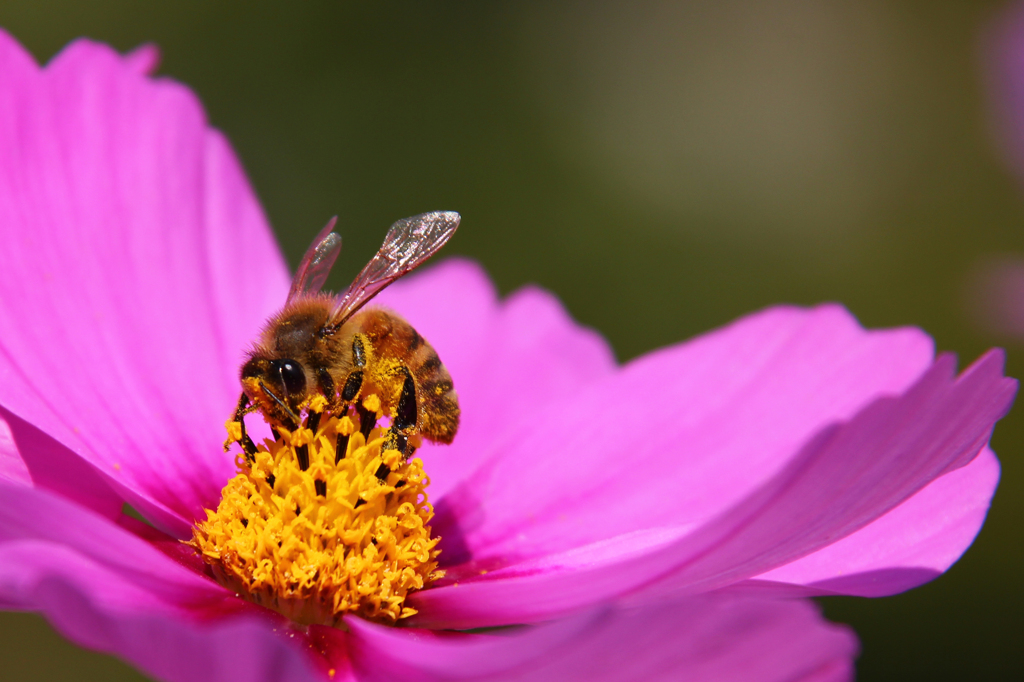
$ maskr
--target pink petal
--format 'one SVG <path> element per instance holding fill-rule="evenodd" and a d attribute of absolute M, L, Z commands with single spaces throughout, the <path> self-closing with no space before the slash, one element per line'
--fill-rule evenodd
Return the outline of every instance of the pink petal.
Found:
<path fill-rule="evenodd" d="M 719 597 L 699 597 L 660 605 L 652 609 L 625 609 L 603 608 L 550 624 L 484 635 L 460 635 L 380 627 L 357 619 L 347 621 L 355 639 L 353 662 L 362 680 L 493 680 L 497 681 L 626 680 L 750 681 L 843 680 L 852 679 L 852 659 L 858 650 L 855 638 L 847 629 L 823 622 L 816 608 L 808 602 L 749 600 Z"/>
<path fill-rule="evenodd" d="M 61 634 L 80 645 L 120 656 L 153 677 L 170 682 L 227 682 L 274 682 L 309 678 L 311 673 L 308 657 L 297 647 L 284 642 L 265 619 L 250 618 L 204 621 L 188 610 L 172 608 L 153 599 L 148 592 L 132 588 L 119 574 L 64 548 L 40 543 L 21 542 L 0 544 L 0 584 L 16 591 L 23 603 L 6 605 L 40 611 Z M 46 569 L 45 578 L 12 582 L 8 564 L 29 562 Z"/>
<path fill-rule="evenodd" d="M 290 631 L 280 619 L 228 596 L 222 589 L 192 574 L 134 536 L 59 497 L 29 488 L 2 486 L 0 492 L 9 504 L 0 509 L 0 601 L 8 608 L 41 610 L 61 632 L 79 644 L 122 656 L 146 672 L 164 680 L 233 680 L 257 682 L 325 677 L 325 662 L 309 667 L 322 655 L 334 663 L 336 680 L 347 679 L 349 662 L 355 665 L 360 679 L 562 679 L 573 672 L 591 679 L 678 679 L 739 679 L 756 680 L 847 679 L 856 642 L 845 629 L 825 624 L 805 603 L 712 598 L 690 599 L 649 611 L 599 609 L 563 622 L 512 633 L 487 636 L 431 633 L 380 627 L 350 618 L 351 636 L 330 628 L 310 628 L 311 651 L 302 653 L 303 634 Z"/>
<path fill-rule="evenodd" d="M 45 490 L 0 483 L 0 494 L 5 503 L 0 506 L 0 544 L 28 541 L 61 547 L 122 574 L 124 580 L 169 600 L 223 602 L 230 595 L 214 582 L 186 568 L 148 542 L 107 519 L 60 496 Z M 35 569 L 30 565 L 17 567 L 7 564 L 9 571 L 25 571 L 26 576 L 33 576 Z"/>
<path fill-rule="evenodd" d="M 0 417 L 0 482 L 17 483 L 23 485 L 31 485 L 32 481 L 28 468 L 16 446 L 10 429 L 6 421 Z M 0 415 L 4 414 L 0 410 Z"/>
<path fill-rule="evenodd" d="M 151 75 L 155 72 L 159 65 L 161 57 L 159 48 L 150 42 L 139 46 L 123 56 L 127 66 L 141 75 Z"/>
<path fill-rule="evenodd" d="M 430 475 L 432 499 L 438 499 L 473 471 L 485 451 L 500 439 L 508 424 L 516 424 L 548 409 L 547 405 L 575 394 L 596 379 L 610 375 L 615 370 L 615 360 L 605 340 L 592 330 L 579 327 L 552 294 L 532 287 L 521 289 L 500 302 L 485 272 L 472 261 L 457 259 L 438 264 L 397 283 L 379 297 L 380 304 L 400 312 L 431 343 L 452 375 L 462 409 L 461 423 L 456 440 L 451 446 L 426 446 L 417 453 L 423 457 Z"/>
<path fill-rule="evenodd" d="M 110 519 L 120 516 L 124 501 L 111 486 L 111 481 L 87 462 L 40 430 L 0 406 L 0 424 L 9 437 L 10 449 L 4 460 L 8 462 L 12 473 L 6 479 L 26 485 L 38 486 L 57 493 Z"/>
<path fill-rule="evenodd" d="M 437 506 L 451 508 L 460 521 L 474 518 L 481 500 L 486 500 L 486 518 L 477 527 L 456 530 L 478 562 L 519 560 L 550 554 L 644 528 L 688 526 L 729 508 L 777 473 L 816 432 L 836 421 L 848 418 L 879 395 L 900 393 L 926 369 L 932 358 L 931 340 L 917 330 L 865 331 L 843 309 L 829 306 L 810 310 L 775 308 L 753 315 L 691 341 L 643 357 L 583 391 L 571 392 L 543 413 L 513 424 L 496 447 L 478 454 L 479 468 L 464 484 L 443 499 L 434 494 Z"/>
<path fill-rule="evenodd" d="M 0 507 L 0 604 L 7 608 L 41 611 L 63 635 L 84 646 L 118 655 L 159 679 L 186 682 L 209 681 L 272 682 L 309 677 L 311 659 L 287 633 L 287 626 L 281 617 L 242 601 L 209 580 L 180 565 L 147 542 L 63 498 L 37 489 L 0 484 L 0 495 L 6 504 Z"/>
<path fill-rule="evenodd" d="M 970 546 L 982 526 L 999 478 L 999 463 L 992 451 L 986 447 L 970 464 L 941 476 L 905 502 L 864 528 L 814 553 L 741 584 L 745 591 L 807 595 L 844 594 L 870 597 L 889 596 L 920 585 L 945 572 Z"/>
<path fill-rule="evenodd" d="M 140 76 L 142 53 L 123 59 L 106 47 L 85 41 L 73 43 L 42 71 L 11 38 L 0 31 L 0 145 L 6 152 L 0 171 L 0 247 L 6 256 L 0 272 L 0 368 L 0 405 L 55 438 L 156 511 L 152 520 L 180 536 L 204 506 L 215 504 L 222 483 L 234 469 L 232 457 L 221 452 L 224 427 L 239 393 L 235 374 L 245 346 L 287 291 L 287 274 L 259 206 L 223 136 L 209 128 L 196 97 L 180 84 Z"/>
<path fill-rule="evenodd" d="M 564 497 L 580 506 L 577 510 L 562 504 L 566 518 L 561 523 L 563 544 L 542 555 L 534 537 L 549 532 L 541 522 L 519 530 L 514 527 L 505 565 L 474 564 L 487 572 L 456 567 L 451 576 L 460 582 L 413 595 L 417 623 L 440 627 L 471 627 L 538 620 L 636 589 L 658 577 L 659 584 L 645 587 L 645 599 L 676 592 L 690 593 L 721 588 L 795 560 L 839 540 L 888 512 L 941 474 L 968 463 L 987 441 L 992 426 L 1012 402 L 1016 382 L 1002 378 L 1002 355 L 993 352 L 954 381 L 952 358 L 941 359 L 915 386 L 897 398 L 878 399 L 846 424 L 826 426 L 793 450 L 788 463 L 752 490 L 741 486 L 748 497 L 703 519 L 681 515 L 679 501 L 704 494 L 703 486 L 718 485 L 701 466 L 673 474 L 661 449 L 647 450 L 641 440 L 636 457 L 656 473 L 648 480 L 629 481 L 629 470 L 612 470 L 636 490 L 611 477 L 605 484 L 613 493 L 601 498 L 602 490 L 579 492 L 577 483 L 566 483 Z M 742 409 L 730 430 L 725 423 L 717 439 L 702 439 L 722 460 L 714 463 L 720 477 L 738 480 L 733 469 L 757 467 L 758 442 L 769 448 L 786 430 Z M 486 517 L 466 507 L 455 518 L 481 524 L 466 534 L 486 528 L 503 502 L 501 491 L 484 479 L 465 487 L 488 502 Z M 637 525 L 610 538 L 581 543 L 580 518 L 607 525 L 616 521 L 605 516 L 614 504 Z M 731 441 L 748 439 L 746 458 L 729 458 Z M 667 432 L 687 444 L 687 433 L 671 429 L 685 420 L 660 419 Z M 799 412 L 799 392 L 790 391 L 788 400 L 774 401 Z M 533 498 L 535 519 L 547 516 L 540 497 Z M 519 452 L 522 468 L 531 468 L 528 453 Z M 760 409 L 785 419 L 764 400 Z M 658 490 L 667 477 L 677 489 Z M 473 546 L 456 534 L 456 547 Z M 516 479 L 510 469 L 499 470 L 502 477 Z M 830 400 L 830 391 L 822 386 L 822 400 Z M 460 528 L 444 527 L 442 519 L 440 535 Z M 745 426 L 753 416 L 757 429 Z M 864 363 L 865 375 L 876 364 Z M 554 473 L 561 460 L 548 465 Z M 523 488 L 529 499 L 534 489 Z M 745 409 L 744 399 L 733 403 Z"/>
<path fill-rule="evenodd" d="M 662 581 L 653 592 L 711 590 L 795 560 L 831 544 L 885 515 L 938 477 L 968 464 L 987 443 L 994 424 L 1012 405 L 1017 381 L 1003 377 L 1003 352 L 991 351 L 956 378 L 954 358 L 942 355 L 917 384 L 900 397 L 880 399 L 845 424 L 823 431 L 788 467 L 755 494 L 687 540 L 705 553 Z"/>

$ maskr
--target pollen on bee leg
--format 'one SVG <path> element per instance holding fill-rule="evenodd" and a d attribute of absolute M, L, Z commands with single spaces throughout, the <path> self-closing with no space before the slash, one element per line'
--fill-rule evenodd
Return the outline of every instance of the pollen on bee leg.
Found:
<path fill-rule="evenodd" d="M 443 573 L 437 569 L 438 538 L 431 538 L 429 523 L 434 513 L 425 493 L 429 481 L 418 458 L 406 462 L 399 451 L 385 448 L 386 430 L 373 426 L 364 437 L 361 413 L 350 416 L 324 412 L 316 432 L 302 426 L 293 431 L 281 430 L 281 439 L 260 444 L 251 462 L 239 459 L 239 471 L 224 487 L 219 506 L 194 527 L 190 545 L 198 551 L 219 582 L 253 602 L 269 607 L 302 624 L 340 625 L 343 615 L 350 613 L 389 625 L 416 612 L 404 604 L 408 593 L 426 587 Z M 299 450 L 306 450 L 306 462 L 300 462 Z"/>
<path fill-rule="evenodd" d="M 242 438 L 242 424 L 233 419 L 226 422 L 225 426 L 228 434 L 228 442 L 230 443 L 239 442 Z"/>

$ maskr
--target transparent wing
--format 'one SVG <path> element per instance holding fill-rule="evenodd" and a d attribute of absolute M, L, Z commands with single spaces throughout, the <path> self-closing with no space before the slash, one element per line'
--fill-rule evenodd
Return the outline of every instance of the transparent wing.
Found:
<path fill-rule="evenodd" d="M 455 232 L 460 222 L 460 214 L 453 212 L 431 212 L 400 220 L 391 227 L 382 246 L 374 257 L 364 268 L 345 292 L 338 297 L 332 318 L 332 324 L 341 324 L 392 282 L 419 266 L 444 245 Z"/>
<path fill-rule="evenodd" d="M 327 224 L 317 236 L 303 257 L 291 285 L 286 303 L 290 302 L 298 296 L 305 293 L 318 292 L 323 286 L 340 252 L 342 241 L 341 236 L 332 231 L 337 221 L 336 215 Z"/>

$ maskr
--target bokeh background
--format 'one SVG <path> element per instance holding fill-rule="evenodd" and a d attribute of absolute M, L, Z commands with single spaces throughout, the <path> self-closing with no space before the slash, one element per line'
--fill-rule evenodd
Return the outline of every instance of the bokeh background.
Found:
<path fill-rule="evenodd" d="M 329 216 L 340 213 L 347 247 L 331 283 L 342 287 L 371 256 L 392 220 L 427 210 L 454 209 L 464 214 L 463 227 L 445 251 L 481 260 L 504 293 L 532 281 L 557 292 L 575 318 L 607 335 L 621 360 L 694 335 L 769 304 L 841 300 L 868 326 L 920 325 L 967 363 L 993 344 L 1008 347 L 1010 374 L 1024 375 L 1024 343 L 979 322 L 978 283 L 993 263 L 1024 251 L 1024 179 L 1012 175 L 991 122 L 983 48 L 1006 3 L 957 0 L 693 0 L 631 2 L 326 2 L 274 3 L 3 0 L 0 22 L 44 62 L 78 35 L 103 40 L 122 50 L 155 41 L 164 53 L 160 73 L 192 86 L 240 154 L 292 265 Z M 863 642 L 859 680 L 1016 679 L 1024 663 L 1024 410 L 1019 406 L 998 428 L 993 441 L 1005 471 L 988 522 L 975 544 L 949 573 L 916 591 L 886 599 L 823 599 L 827 617 L 854 625 Z M 121 661 L 67 644 L 34 614 L 1 614 L 0 677 L 6 680 L 144 680 Z"/>

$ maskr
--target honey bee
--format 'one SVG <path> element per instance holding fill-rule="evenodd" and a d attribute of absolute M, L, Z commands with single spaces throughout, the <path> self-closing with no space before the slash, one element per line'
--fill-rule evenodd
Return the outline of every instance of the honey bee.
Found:
<path fill-rule="evenodd" d="M 321 413 L 307 408 L 317 394 L 326 398 L 328 412 L 337 413 L 352 406 L 359 412 L 366 437 L 375 421 L 359 401 L 361 396 L 376 394 L 381 402 L 381 412 L 392 420 L 386 445 L 406 454 L 409 437 L 417 434 L 435 442 L 450 443 L 458 429 L 460 410 L 451 377 L 435 351 L 409 323 L 390 310 L 363 307 L 384 288 L 428 259 L 453 235 L 461 219 L 457 212 L 432 212 L 400 220 L 391 227 L 380 250 L 340 296 L 320 292 L 341 249 L 341 236 L 333 231 L 336 219 L 331 220 L 306 251 L 294 278 L 283 309 L 269 320 L 239 371 L 243 390 L 234 417 L 241 426 L 241 445 L 247 459 L 252 459 L 257 449 L 245 430 L 243 416 L 258 409 L 273 429 L 295 430 L 301 423 L 302 410 L 309 412 L 307 424 L 315 431 Z"/>

